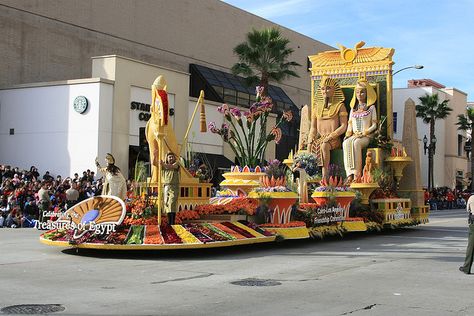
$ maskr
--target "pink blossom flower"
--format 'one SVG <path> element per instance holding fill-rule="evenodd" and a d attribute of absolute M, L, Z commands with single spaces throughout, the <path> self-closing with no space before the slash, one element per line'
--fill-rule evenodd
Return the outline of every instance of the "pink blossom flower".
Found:
<path fill-rule="evenodd" d="M 218 112 L 223 114 L 227 114 L 229 110 L 229 108 L 227 104 L 222 104 L 222 106 L 219 106 L 217 109 Z"/>
<path fill-rule="evenodd" d="M 278 144 L 279 144 L 280 141 L 282 137 L 282 132 L 280 128 L 275 128 L 275 127 L 271 130 L 270 134 L 274 136 L 275 138 L 275 143 Z"/>
<path fill-rule="evenodd" d="M 271 103 L 264 103 L 262 104 L 258 107 L 258 109 L 259 111 L 264 112 L 270 112 L 273 106 L 273 104 Z"/>
<path fill-rule="evenodd" d="M 242 115 L 242 114 L 240 110 L 236 108 L 232 108 L 231 110 L 230 108 L 230 112 L 232 115 L 236 120 L 240 120 Z"/>
<path fill-rule="evenodd" d="M 219 133 L 219 129 L 216 126 L 215 122 L 210 122 L 208 126 L 209 130 L 213 133 Z"/>
<path fill-rule="evenodd" d="M 283 112 L 283 118 L 288 122 L 289 122 L 293 119 L 293 115 L 292 111 L 287 111 Z"/>

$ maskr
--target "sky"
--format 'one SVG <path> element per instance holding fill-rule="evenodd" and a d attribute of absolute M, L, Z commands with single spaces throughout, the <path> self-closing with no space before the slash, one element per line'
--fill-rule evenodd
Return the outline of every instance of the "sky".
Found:
<path fill-rule="evenodd" d="M 474 0 L 361 0 L 357 1 L 339 0 L 226 0 L 225 2 L 334 47 L 339 43 L 351 49 L 360 40 L 365 41 L 366 47 L 377 46 L 395 48 L 393 72 L 412 65 L 424 65 L 423 69 L 407 69 L 396 74 L 393 79 L 394 88 L 406 87 L 408 79 L 431 79 L 448 87 L 453 87 L 468 94 L 468 101 L 474 101 Z"/>

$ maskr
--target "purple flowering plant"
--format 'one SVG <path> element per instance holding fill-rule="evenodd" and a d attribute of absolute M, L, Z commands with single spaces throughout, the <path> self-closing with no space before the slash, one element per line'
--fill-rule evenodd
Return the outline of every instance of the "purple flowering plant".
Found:
<path fill-rule="evenodd" d="M 209 125 L 209 130 L 213 133 L 220 135 L 224 141 L 229 144 L 241 166 L 246 166 L 253 168 L 259 165 L 263 165 L 264 159 L 264 153 L 269 142 L 274 140 L 278 143 L 281 139 L 282 133 L 279 127 L 283 121 L 291 121 L 292 117 L 291 113 L 284 113 L 273 128 L 267 134 L 267 120 L 273 106 L 271 98 L 267 96 L 262 96 L 263 86 L 256 86 L 256 102 L 250 106 L 248 111 L 243 112 L 237 108 L 230 108 L 226 103 L 217 108 L 218 112 L 224 115 L 225 122 L 219 129 L 213 121 Z M 256 129 L 259 125 L 259 130 Z"/>

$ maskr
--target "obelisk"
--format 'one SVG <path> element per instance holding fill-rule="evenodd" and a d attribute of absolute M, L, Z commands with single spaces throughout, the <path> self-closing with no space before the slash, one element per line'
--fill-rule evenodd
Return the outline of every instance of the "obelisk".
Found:
<path fill-rule="evenodd" d="M 403 130 L 402 143 L 406 150 L 407 155 L 412 158 L 413 162 L 408 165 L 403 171 L 404 175 L 400 182 L 400 190 L 403 195 L 408 195 L 412 202 L 412 207 L 417 208 L 424 207 L 424 193 L 421 178 L 421 166 L 419 148 L 419 144 L 417 126 L 416 117 L 415 102 L 410 98 L 408 98 L 405 103 L 404 117 Z"/>

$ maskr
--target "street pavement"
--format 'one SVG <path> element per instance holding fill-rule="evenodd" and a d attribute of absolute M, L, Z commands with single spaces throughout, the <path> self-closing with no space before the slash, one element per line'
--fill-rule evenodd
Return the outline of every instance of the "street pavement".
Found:
<path fill-rule="evenodd" d="M 474 276 L 461 273 L 457 268 L 463 263 L 467 239 L 467 222 L 465 210 L 432 211 L 429 224 L 378 234 L 359 233 L 322 241 L 305 240 L 229 248 L 186 251 L 146 252 L 76 251 L 43 245 L 38 241 L 39 231 L 32 229 L 0 229 L 0 309 L 13 305 L 28 304 L 58 304 L 65 309 L 52 315 L 352 315 L 474 315 Z"/>

